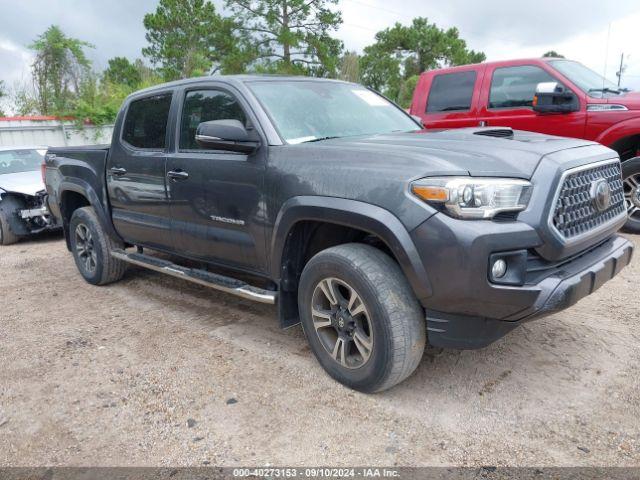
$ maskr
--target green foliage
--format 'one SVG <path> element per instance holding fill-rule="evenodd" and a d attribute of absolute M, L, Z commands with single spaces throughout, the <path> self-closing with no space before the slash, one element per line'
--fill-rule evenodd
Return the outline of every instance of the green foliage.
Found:
<path fill-rule="evenodd" d="M 543 59 L 545 57 L 566 58 L 564 56 L 558 53 L 554 50 L 549 50 L 551 51 L 548 51 L 542 55 Z"/>
<path fill-rule="evenodd" d="M 77 119 L 78 123 L 89 122 L 95 125 L 111 124 L 115 119 L 122 103 L 127 96 L 137 90 L 161 83 L 163 80 L 159 73 L 147 66 L 139 59 L 132 63 L 127 58 L 117 57 L 109 61 L 109 68 L 103 72 L 101 78 L 92 73 L 85 76 L 71 110 L 67 114 Z"/>
<path fill-rule="evenodd" d="M 338 75 L 338 79 L 351 82 L 358 83 L 360 80 L 360 59 L 359 55 L 355 52 L 346 52 L 342 57 L 340 61 L 340 65 Z"/>
<path fill-rule="evenodd" d="M 147 31 L 146 36 L 149 46 L 143 49 L 143 55 L 151 60 L 154 65 L 159 65 L 165 81 L 208 74 L 216 63 L 219 67 L 233 51 L 235 47 L 233 28 L 234 22 L 217 14 L 214 4 L 207 0 L 161 0 L 155 12 L 145 15 L 143 22 Z"/>
<path fill-rule="evenodd" d="M 415 89 L 417 85 L 419 79 L 419 75 L 414 75 L 403 81 L 399 89 L 398 97 L 397 102 L 401 107 L 406 109 L 410 107 Z"/>
<path fill-rule="evenodd" d="M 427 18 L 420 17 L 413 19 L 411 26 L 406 26 L 399 23 L 376 34 L 376 42 L 364 49 L 364 54 L 361 58 L 361 73 L 364 84 L 381 91 L 394 100 L 399 100 L 403 81 L 430 69 L 482 62 L 486 58 L 484 53 L 468 49 L 465 41 L 459 37 L 457 28 L 442 29 L 429 22 Z"/>
<path fill-rule="evenodd" d="M 124 57 L 114 57 L 108 61 L 108 67 L 104 72 L 103 77 L 105 81 L 114 84 L 119 84 L 126 85 L 132 88 L 137 88 L 142 81 L 142 74 L 137 66 Z"/>
<path fill-rule="evenodd" d="M 33 90 L 30 85 L 23 83 L 16 83 L 12 89 L 9 96 L 10 98 L 9 103 L 14 114 L 20 116 L 40 114 L 39 103 L 34 91 Z"/>
<path fill-rule="evenodd" d="M 67 113 L 75 118 L 78 123 L 89 122 L 96 125 L 101 125 L 113 122 L 121 105 L 122 101 L 131 91 L 130 87 L 124 84 L 117 84 L 106 82 L 100 82 L 95 74 L 88 74 L 83 80 L 80 86 L 77 98 L 75 100 L 72 109 Z"/>
<path fill-rule="evenodd" d="M 249 69 L 256 72 L 308 75 L 326 77 L 336 77 L 343 45 L 341 41 L 330 36 L 331 32 L 336 30 L 342 23 L 341 13 L 329 8 L 337 4 L 339 0 L 226 0 L 226 5 L 233 15 L 236 30 L 243 38 L 241 52 L 243 60 Z"/>
<path fill-rule="evenodd" d="M 32 66 L 34 85 L 40 113 L 45 114 L 55 114 L 68 110 L 84 76 L 90 68 L 90 63 L 83 52 L 85 47 L 94 48 L 90 43 L 66 36 L 58 26 L 52 25 L 34 41 L 30 48 L 35 51 L 35 60 Z"/>

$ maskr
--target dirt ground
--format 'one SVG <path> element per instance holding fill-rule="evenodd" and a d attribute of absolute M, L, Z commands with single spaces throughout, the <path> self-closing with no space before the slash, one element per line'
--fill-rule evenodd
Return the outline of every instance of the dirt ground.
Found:
<path fill-rule="evenodd" d="M 69 465 L 80 466 L 166 465 L 393 466 L 491 465 L 534 466 L 640 466 L 640 254 L 618 277 L 568 311 L 525 325 L 484 350 L 463 352 L 429 349 L 414 376 L 390 391 L 370 396 L 349 391 L 326 376 L 308 350 L 300 328 L 279 331 L 274 307 L 259 305 L 148 271 L 133 268 L 119 284 L 97 288 L 83 282 L 61 239 L 49 237 L 0 248 L 0 466 Z"/>

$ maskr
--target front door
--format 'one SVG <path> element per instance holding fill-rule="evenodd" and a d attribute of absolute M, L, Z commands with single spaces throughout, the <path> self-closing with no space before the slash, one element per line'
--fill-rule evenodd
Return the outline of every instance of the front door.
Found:
<path fill-rule="evenodd" d="M 506 67 L 488 67 L 484 78 L 482 105 L 478 118 L 480 124 L 488 126 L 504 126 L 519 130 L 524 130 L 553 135 L 580 138 L 584 136 L 586 121 L 586 116 L 583 109 L 577 112 L 544 114 L 533 111 L 532 102 L 538 82 L 555 82 L 562 83 L 541 67 L 534 65 L 520 65 Z"/>
<path fill-rule="evenodd" d="M 124 118 L 121 137 L 112 143 L 106 170 L 107 187 L 112 209 L 112 216 L 115 229 L 125 240 L 131 243 L 166 249 L 172 249 L 173 241 L 170 229 L 170 217 L 165 184 L 165 176 L 167 125 L 172 98 L 172 94 L 167 92 L 135 100 L 130 103 Z"/>
<path fill-rule="evenodd" d="M 253 128 L 254 121 L 246 114 L 248 110 L 234 93 L 228 90 L 212 88 L 185 90 L 182 94 L 182 105 L 177 124 L 176 152 L 167 161 L 167 183 L 176 249 L 188 257 L 201 259 L 207 262 L 260 272 L 266 270 L 265 259 L 264 201 L 262 196 L 265 165 L 263 148 L 250 155 L 226 151 L 201 149 L 195 140 L 196 129 L 199 123 L 213 120 L 234 119 L 241 121 L 253 135 L 258 135 Z"/>

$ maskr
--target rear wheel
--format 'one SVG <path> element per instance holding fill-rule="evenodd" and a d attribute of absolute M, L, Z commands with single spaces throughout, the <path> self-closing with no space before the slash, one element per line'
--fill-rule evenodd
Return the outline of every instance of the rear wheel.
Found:
<path fill-rule="evenodd" d="M 88 282 L 95 285 L 104 285 L 121 279 L 125 272 L 127 264 L 111 256 L 111 251 L 123 247 L 109 237 L 104 231 L 92 207 L 85 207 L 75 210 L 71 218 L 69 227 L 70 241 L 76 265 L 83 278 Z"/>
<path fill-rule="evenodd" d="M 317 359 L 330 376 L 349 387 L 364 392 L 374 392 L 388 389 L 405 379 L 415 370 L 422 356 L 426 340 L 424 313 L 399 267 L 386 253 L 367 245 L 357 244 L 346 244 L 327 249 L 314 256 L 303 269 L 299 289 L 299 310 L 304 331 L 311 348 Z"/>
<path fill-rule="evenodd" d="M 8 245 L 13 244 L 19 241 L 20 237 L 14 234 L 10 227 L 9 218 L 9 213 L 2 208 L 2 204 L 0 202 L 0 245 Z"/>
<path fill-rule="evenodd" d="M 629 217 L 622 230 L 632 233 L 640 233 L 640 156 L 632 159 L 627 160 L 622 163 L 622 173 L 624 188 L 625 203 Z"/>

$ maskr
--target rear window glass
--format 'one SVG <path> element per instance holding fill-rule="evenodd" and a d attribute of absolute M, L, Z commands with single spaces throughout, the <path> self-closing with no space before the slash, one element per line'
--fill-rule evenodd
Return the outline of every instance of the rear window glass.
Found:
<path fill-rule="evenodd" d="M 476 71 L 468 71 L 464 72 L 436 75 L 433 79 L 427 103 L 426 113 L 431 113 L 457 111 L 470 111 L 476 77 Z"/>
<path fill-rule="evenodd" d="M 133 101 L 129 106 L 124 124 L 122 137 L 125 142 L 137 148 L 148 149 L 163 149 L 165 145 L 166 130 L 171 102 L 171 94 L 164 94 Z"/>

